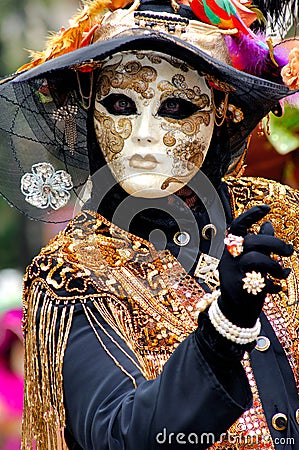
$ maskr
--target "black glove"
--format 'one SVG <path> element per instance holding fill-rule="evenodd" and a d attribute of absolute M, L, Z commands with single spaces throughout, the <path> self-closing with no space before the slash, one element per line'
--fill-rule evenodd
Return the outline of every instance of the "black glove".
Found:
<path fill-rule="evenodd" d="M 258 234 L 248 234 L 248 229 L 256 222 L 262 219 L 271 210 L 268 205 L 260 205 L 252 208 L 242 214 L 233 221 L 228 231 L 231 234 L 244 237 L 243 250 L 240 256 L 234 257 L 225 248 L 219 264 L 219 271 L 221 296 L 218 300 L 219 307 L 228 320 L 237 326 L 249 328 L 253 327 L 260 314 L 267 293 L 277 293 L 282 289 L 266 276 L 270 275 L 275 278 L 284 279 L 289 275 L 290 269 L 282 267 L 281 262 L 269 257 L 272 252 L 276 255 L 285 256 L 290 256 L 293 252 L 293 246 L 274 236 L 274 230 L 271 222 L 266 222 L 262 225 Z M 246 277 L 246 272 L 253 272 L 251 271 L 260 272 L 265 280 L 265 286 L 257 295 L 249 294 L 243 287 L 243 278 Z"/>

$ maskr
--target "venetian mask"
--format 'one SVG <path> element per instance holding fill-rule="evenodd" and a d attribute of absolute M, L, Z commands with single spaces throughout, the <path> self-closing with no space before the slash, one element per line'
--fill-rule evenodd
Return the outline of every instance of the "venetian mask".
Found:
<path fill-rule="evenodd" d="M 106 161 L 116 180 L 127 193 L 135 196 L 152 198 L 165 196 L 175 192 L 187 184 L 200 168 L 207 153 L 213 132 L 214 114 L 211 98 L 211 91 L 204 78 L 183 62 L 163 54 L 148 52 L 139 53 L 123 52 L 115 55 L 103 65 L 96 84 L 96 93 L 94 113 L 94 122 L 97 139 Z"/>

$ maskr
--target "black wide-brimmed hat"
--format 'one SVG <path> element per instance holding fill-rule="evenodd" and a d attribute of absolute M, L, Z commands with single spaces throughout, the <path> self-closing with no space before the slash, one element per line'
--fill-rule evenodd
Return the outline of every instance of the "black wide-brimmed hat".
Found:
<path fill-rule="evenodd" d="M 96 1 L 91 4 L 78 14 L 67 30 L 63 30 L 51 40 L 45 52 L 36 55 L 33 61 L 5 80 L 0 86 L 0 191 L 7 200 L 30 217 L 48 221 L 68 220 L 69 215 L 67 211 L 71 195 L 80 196 L 84 185 L 90 173 L 87 139 L 88 134 L 87 123 L 90 93 L 94 72 L 100 70 L 104 60 L 119 52 L 141 52 L 148 51 L 159 52 L 182 61 L 195 69 L 206 78 L 215 91 L 228 98 L 227 104 L 240 113 L 237 120 L 233 115 L 227 117 L 226 123 L 231 164 L 241 155 L 249 135 L 261 119 L 273 109 L 279 110 L 279 100 L 295 92 L 282 83 L 279 68 L 271 51 L 262 46 L 264 54 L 263 69 L 257 68 L 258 76 L 237 69 L 232 66 L 229 40 L 234 40 L 233 46 L 245 46 L 238 29 L 223 29 L 199 21 L 189 6 L 156 3 L 148 0 L 128 9 L 102 10 L 106 5 Z"/>

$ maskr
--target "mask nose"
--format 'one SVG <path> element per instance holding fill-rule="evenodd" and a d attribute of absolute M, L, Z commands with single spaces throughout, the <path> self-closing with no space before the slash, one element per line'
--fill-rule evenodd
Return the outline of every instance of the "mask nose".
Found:
<path fill-rule="evenodd" d="M 132 137 L 132 142 L 136 144 L 136 145 L 140 145 L 145 147 L 150 146 L 159 142 L 161 134 L 160 122 L 153 116 L 150 108 L 145 108 L 142 112 L 137 118 L 135 123 L 135 127 L 133 128 Z"/>

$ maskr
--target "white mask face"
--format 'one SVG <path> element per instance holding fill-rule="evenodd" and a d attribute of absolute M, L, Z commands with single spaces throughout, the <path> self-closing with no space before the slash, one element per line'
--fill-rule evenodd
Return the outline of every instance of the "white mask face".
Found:
<path fill-rule="evenodd" d="M 94 117 L 95 130 L 98 142 L 106 160 L 116 180 L 127 193 L 135 196 L 152 198 L 165 196 L 175 192 L 187 184 L 200 168 L 207 153 L 213 132 L 214 114 L 211 99 L 211 91 L 204 78 L 184 63 L 163 54 L 148 52 L 141 53 L 123 52 L 115 55 L 104 65 L 97 81 Z"/>

